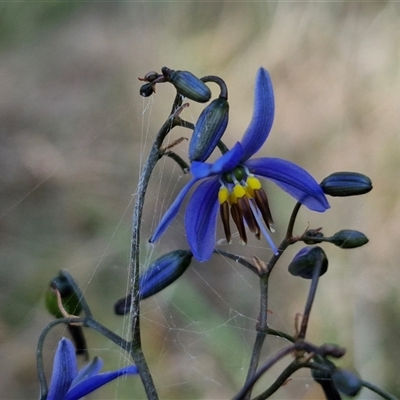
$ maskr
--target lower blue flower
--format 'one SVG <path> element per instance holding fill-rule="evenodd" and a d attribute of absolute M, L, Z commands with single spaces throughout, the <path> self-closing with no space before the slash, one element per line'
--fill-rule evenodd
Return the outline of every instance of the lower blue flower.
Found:
<path fill-rule="evenodd" d="M 50 387 L 46 400 L 75 400 L 80 399 L 86 395 L 96 390 L 107 383 L 121 376 L 138 374 L 138 368 L 133 365 L 125 367 L 115 371 L 99 373 L 104 362 L 99 358 L 95 357 L 92 362 L 88 364 L 79 371 L 78 370 L 75 349 L 71 341 L 66 338 L 62 338 L 59 343 L 56 351 Z"/>

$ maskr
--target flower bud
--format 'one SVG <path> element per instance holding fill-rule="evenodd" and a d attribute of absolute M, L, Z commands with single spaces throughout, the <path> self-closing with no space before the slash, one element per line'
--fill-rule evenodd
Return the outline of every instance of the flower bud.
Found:
<path fill-rule="evenodd" d="M 139 295 L 141 300 L 145 299 L 159 292 L 168 286 L 180 277 L 188 267 L 190 265 L 193 255 L 191 251 L 187 250 L 176 250 L 159 258 L 149 266 L 147 270 L 139 277 Z M 124 315 L 129 312 L 131 300 L 131 295 L 128 296 L 117 301 L 114 306 L 114 310 L 117 315 Z"/>
<path fill-rule="evenodd" d="M 338 369 L 333 372 L 331 376 L 334 386 L 342 393 L 350 397 L 354 397 L 358 394 L 362 387 L 362 383 L 359 377 L 354 373 L 350 371 L 342 369 Z"/>
<path fill-rule="evenodd" d="M 313 271 L 319 261 L 320 257 L 322 257 L 322 264 L 319 277 L 321 276 L 327 271 L 328 265 L 328 260 L 324 251 L 321 247 L 318 246 L 314 247 L 306 247 L 300 250 L 296 255 L 288 266 L 288 270 L 291 274 L 295 276 L 299 276 L 305 279 L 312 279 Z"/>
<path fill-rule="evenodd" d="M 343 197 L 350 196 L 361 195 L 369 192 L 372 188 L 372 183 L 369 177 L 365 175 L 359 173 L 353 172 L 337 172 L 330 175 L 323 180 L 320 185 L 324 193 L 331 196 Z"/>
<path fill-rule="evenodd" d="M 364 245 L 369 241 L 367 237 L 361 232 L 355 230 L 351 230 L 345 229 L 346 230 L 341 230 L 334 234 L 328 241 L 341 248 L 347 249 L 360 247 Z"/>
<path fill-rule="evenodd" d="M 170 69 L 166 67 L 162 67 L 162 72 L 166 80 L 174 85 L 177 90 L 181 95 L 197 102 L 203 103 L 209 101 L 211 97 L 211 92 L 207 85 L 189 71 L 175 71 Z"/>
<path fill-rule="evenodd" d="M 189 157 L 190 161 L 205 161 L 210 155 L 216 147 L 224 132 L 228 123 L 229 111 L 229 102 L 224 98 L 219 98 L 212 101 L 201 113 L 195 126 L 189 146 Z"/>

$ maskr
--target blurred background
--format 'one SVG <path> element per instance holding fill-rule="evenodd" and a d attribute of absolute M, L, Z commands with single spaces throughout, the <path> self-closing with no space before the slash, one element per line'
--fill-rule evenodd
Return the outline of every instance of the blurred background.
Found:
<path fill-rule="evenodd" d="M 365 247 L 348 251 L 324 244 L 330 263 L 328 272 L 322 277 L 310 321 L 308 339 L 318 345 L 330 341 L 348 349 L 340 365 L 357 370 L 362 377 L 400 396 L 398 361 L 400 357 L 400 266 L 400 197 L 399 175 L 400 159 L 400 56 L 399 3 L 390 2 L 153 2 L 50 2 L 0 3 L 0 266 L 0 397 L 6 399 L 29 399 L 39 394 L 35 358 L 37 340 L 43 327 L 52 320 L 44 308 L 44 293 L 50 280 L 65 268 L 76 278 L 98 320 L 127 339 L 129 319 L 113 315 L 113 302 L 126 294 L 127 287 L 132 207 L 139 173 L 156 133 L 168 115 L 175 92 L 169 85 L 158 85 L 156 95 L 146 99 L 139 97 L 140 77 L 163 66 L 191 71 L 198 76 L 213 74 L 223 77 L 229 87 L 230 121 L 224 141 L 230 146 L 240 139 L 252 115 L 254 75 L 261 65 L 268 69 L 273 80 L 276 102 L 276 117 L 271 135 L 259 155 L 286 158 L 306 168 L 319 181 L 334 171 L 359 171 L 371 177 L 375 189 L 367 195 L 348 199 L 330 198 L 331 209 L 322 215 L 302 210 L 296 225 L 297 234 L 308 227 L 323 227 L 327 236 L 343 228 L 362 230 L 371 240 Z M 182 279 L 142 305 L 143 346 L 161 399 L 219 399 L 233 397 L 245 380 L 258 314 L 258 283 L 256 277 L 236 263 L 215 256 L 206 264 L 193 263 Z M 145 268 L 153 259 L 176 248 L 187 248 L 181 212 L 157 246 L 151 248 L 146 241 L 166 208 L 188 179 L 170 159 L 161 161 L 150 184 L 143 223 L 142 263 Z M 282 258 L 271 277 L 270 325 L 293 334 L 295 315 L 303 310 L 309 282 L 289 275 L 287 265 L 302 245 L 296 244 Z M 124 352 L 95 332 L 87 331 L 90 354 L 102 356 L 106 371 L 130 363 Z M 275 243 L 282 239 L 294 201 L 271 183 L 265 183 L 276 225 Z M 274 399 L 319 399 L 323 396 L 306 371 L 302 371 L 274 395 Z M 129 377 L 110 384 L 87 398 L 98 399 L 145 398 L 139 377 Z M 265 242 L 251 238 L 244 249 L 235 236 L 231 247 L 221 242 L 220 248 L 250 257 L 254 254 L 267 261 L 272 254 Z M 66 328 L 60 326 L 51 331 L 45 343 L 45 365 L 49 377 L 55 348 Z M 263 360 L 287 344 L 282 339 L 272 338 L 267 343 Z M 202 107 L 193 104 L 181 115 L 194 123 Z M 287 359 L 258 385 L 259 391 L 274 380 Z M 172 140 L 191 133 L 179 128 L 170 134 Z M 174 149 L 186 159 L 187 141 Z M 359 399 L 377 398 L 364 388 Z"/>

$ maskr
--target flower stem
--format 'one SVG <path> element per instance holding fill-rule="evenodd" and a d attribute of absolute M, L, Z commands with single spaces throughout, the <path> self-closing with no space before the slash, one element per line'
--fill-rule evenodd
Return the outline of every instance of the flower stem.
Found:
<path fill-rule="evenodd" d="M 299 360 L 295 360 L 285 368 L 275 381 L 269 388 L 259 395 L 253 398 L 255 399 L 252 400 L 260 400 L 265 399 L 269 397 L 274 393 L 282 386 L 285 384 L 291 375 L 299 369 L 305 366 L 304 363 L 301 363 L 297 361 Z"/>
<path fill-rule="evenodd" d="M 299 333 L 297 336 L 297 340 L 305 340 L 306 332 L 310 315 L 318 284 L 321 270 L 323 263 L 323 258 L 322 254 L 319 254 L 312 274 L 312 279 L 308 296 L 304 311 L 300 329 Z"/>
<path fill-rule="evenodd" d="M 399 399 L 386 391 L 367 381 L 362 380 L 362 386 L 363 386 L 376 393 L 381 397 L 384 399 L 389 400 L 397 400 Z"/>
<path fill-rule="evenodd" d="M 293 230 L 296 218 L 299 210 L 302 204 L 299 202 L 297 202 L 292 212 L 289 222 L 286 235 L 286 239 L 289 240 L 293 237 Z"/>
<path fill-rule="evenodd" d="M 182 102 L 181 96 L 177 95 L 174 102 L 170 115 L 159 131 L 154 142 L 138 183 L 136 201 L 134 207 L 132 221 L 132 230 L 130 260 L 130 280 L 131 306 L 132 323 L 131 327 L 132 341 L 131 355 L 137 365 L 148 399 L 158 399 L 157 392 L 141 347 L 140 320 L 139 278 L 140 266 L 140 235 L 143 209 L 145 197 L 151 175 L 160 157 L 160 149 L 165 138 L 170 131 L 176 126 L 181 125 L 181 121 L 179 114 L 181 110 Z"/>
<path fill-rule="evenodd" d="M 226 84 L 223 79 L 222 79 L 219 77 L 210 75 L 208 76 L 203 77 L 200 79 L 204 82 L 213 82 L 217 84 L 220 88 L 220 93 L 219 97 L 227 99 L 228 97 L 228 92 Z"/>
<path fill-rule="evenodd" d="M 252 378 L 248 380 L 242 389 L 234 398 L 234 400 L 243 400 L 247 398 L 249 393 L 251 393 L 251 389 L 260 377 L 270 368 L 281 359 L 296 349 L 296 345 L 294 344 L 284 348 L 268 360 Z"/>
<path fill-rule="evenodd" d="M 293 235 L 293 230 L 297 215 L 302 203 L 296 203 L 292 212 L 288 225 L 286 236 L 280 244 L 277 253 L 273 255 L 268 263 L 267 263 L 265 272 L 260 275 L 260 309 L 257 326 L 257 333 L 251 357 L 249 368 L 246 379 L 246 385 L 253 379 L 256 373 L 263 345 L 267 334 L 277 335 L 268 326 L 268 289 L 269 277 L 274 267 L 287 247 L 295 242 Z M 250 388 L 244 398 L 249 400 L 251 396 L 251 388 Z M 293 339 L 289 334 L 281 335 L 289 340 Z"/>

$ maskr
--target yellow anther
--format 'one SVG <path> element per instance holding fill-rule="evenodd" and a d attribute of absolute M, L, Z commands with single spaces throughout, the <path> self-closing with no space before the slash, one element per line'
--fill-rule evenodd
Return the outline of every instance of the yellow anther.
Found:
<path fill-rule="evenodd" d="M 246 183 L 247 183 L 248 187 L 249 187 L 254 190 L 257 190 L 261 188 L 261 184 L 259 180 L 256 177 L 252 176 L 248 176 Z"/>
<path fill-rule="evenodd" d="M 246 195 L 246 191 L 244 187 L 239 184 L 236 184 L 233 189 L 233 194 L 237 199 L 242 198 Z"/>
<path fill-rule="evenodd" d="M 222 186 L 219 191 L 218 194 L 218 199 L 220 204 L 222 204 L 226 202 L 228 200 L 229 196 L 229 191 L 227 187 L 223 186 Z"/>
<path fill-rule="evenodd" d="M 253 176 L 248 176 L 247 180 L 246 181 L 246 191 L 249 198 L 254 198 L 255 194 L 254 195 L 254 190 L 258 190 L 261 188 L 261 184 L 259 180 Z"/>

